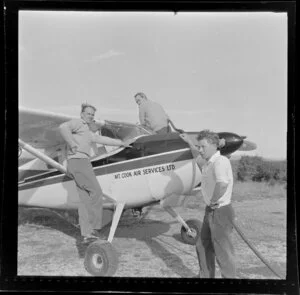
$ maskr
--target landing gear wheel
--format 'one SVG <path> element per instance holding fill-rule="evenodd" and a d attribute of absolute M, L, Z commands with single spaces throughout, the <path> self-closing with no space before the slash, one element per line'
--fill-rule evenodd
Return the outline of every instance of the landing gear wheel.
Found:
<path fill-rule="evenodd" d="M 190 228 L 191 232 L 188 232 L 183 225 L 181 228 L 181 236 L 184 242 L 191 245 L 195 245 L 198 238 L 200 234 L 202 226 L 202 222 L 196 219 L 191 219 L 185 222 L 187 223 L 187 224 Z"/>
<path fill-rule="evenodd" d="M 91 244 L 88 247 L 85 254 L 84 263 L 85 269 L 91 274 L 95 276 L 112 276 L 117 269 L 118 263 L 118 259 L 117 254 L 113 247 L 109 242 L 105 241 L 96 241 Z"/>

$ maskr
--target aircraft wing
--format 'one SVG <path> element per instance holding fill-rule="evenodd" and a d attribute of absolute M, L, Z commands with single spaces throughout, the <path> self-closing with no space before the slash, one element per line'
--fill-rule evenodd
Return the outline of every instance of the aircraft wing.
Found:
<path fill-rule="evenodd" d="M 64 141 L 60 134 L 58 130 L 59 125 L 63 123 L 72 119 L 79 118 L 79 116 L 73 116 L 62 114 L 39 110 L 28 109 L 24 108 L 19 108 L 19 138 L 25 142 L 38 149 L 49 149 L 57 146 L 64 143 Z M 103 122 L 105 121 L 95 120 L 95 125 L 99 128 L 106 123 Z"/>
<path fill-rule="evenodd" d="M 19 108 L 19 138 L 36 149 L 43 149 L 46 151 L 52 151 L 56 149 L 60 146 L 65 143 L 58 129 L 59 125 L 65 122 L 78 117 L 55 113 L 46 111 L 29 109 L 25 108 Z M 112 138 L 116 138 L 124 140 L 150 134 L 150 132 L 146 130 L 141 126 L 130 123 L 110 121 L 104 120 L 106 121 L 95 120 L 96 128 L 101 130 L 101 134 Z"/>
<path fill-rule="evenodd" d="M 75 117 L 38 110 L 33 110 L 21 108 L 19 110 L 19 138 L 25 142 L 38 149 L 46 149 L 53 148 L 63 143 L 63 139 L 60 134 L 58 130 L 59 125 L 66 121 L 73 119 Z"/>

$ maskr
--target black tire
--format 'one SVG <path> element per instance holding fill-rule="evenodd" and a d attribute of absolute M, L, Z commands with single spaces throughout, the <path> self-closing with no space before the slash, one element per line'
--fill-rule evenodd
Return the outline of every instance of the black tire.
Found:
<path fill-rule="evenodd" d="M 190 228 L 192 232 L 192 236 L 187 233 L 187 231 L 183 225 L 181 228 L 181 236 L 184 242 L 191 245 L 195 245 L 198 238 L 200 234 L 202 226 L 202 222 L 196 219 L 191 219 L 185 222 L 187 223 L 187 224 Z"/>
<path fill-rule="evenodd" d="M 84 264 L 86 270 L 91 274 L 95 276 L 112 276 L 116 272 L 118 264 L 118 259 L 117 254 L 113 247 L 109 242 L 105 241 L 96 241 L 89 245 L 85 253 Z"/>

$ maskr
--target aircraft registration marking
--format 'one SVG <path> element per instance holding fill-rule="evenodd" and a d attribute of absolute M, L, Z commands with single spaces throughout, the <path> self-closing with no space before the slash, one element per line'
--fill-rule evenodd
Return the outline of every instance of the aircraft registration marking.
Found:
<path fill-rule="evenodd" d="M 117 179 L 121 179 L 126 178 L 133 177 L 150 174 L 155 173 L 161 173 L 167 171 L 175 170 L 175 168 L 176 168 L 174 164 L 167 164 L 169 165 L 164 165 L 152 168 L 137 169 L 137 170 L 114 174 L 114 178 Z"/>

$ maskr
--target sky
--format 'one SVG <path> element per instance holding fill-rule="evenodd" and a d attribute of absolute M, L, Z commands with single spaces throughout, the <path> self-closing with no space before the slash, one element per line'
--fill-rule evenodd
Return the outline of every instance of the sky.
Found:
<path fill-rule="evenodd" d="M 138 123 L 138 109 L 133 96 L 138 92 L 144 92 L 148 98 L 161 104 L 177 127 L 186 131 L 197 131 L 208 129 L 217 132 L 231 132 L 245 136 L 258 146 L 257 150 L 245 154 L 275 159 L 286 159 L 287 131 L 287 14 L 266 12 L 180 12 L 176 14 L 169 12 L 151 12 L 19 11 L 19 106 L 23 107 L 79 116 L 81 102 L 87 102 L 96 106 L 97 110 L 95 118 L 99 119 Z"/>

